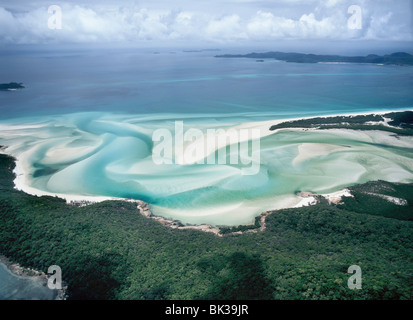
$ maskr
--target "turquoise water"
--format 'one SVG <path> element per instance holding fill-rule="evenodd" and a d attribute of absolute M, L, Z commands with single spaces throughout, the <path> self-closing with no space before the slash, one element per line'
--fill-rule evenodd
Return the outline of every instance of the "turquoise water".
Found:
<path fill-rule="evenodd" d="M 383 132 L 293 131 L 267 132 L 273 122 L 259 123 L 255 122 L 310 116 L 405 109 L 413 109 L 413 69 L 409 67 L 339 64 L 300 64 L 269 61 L 258 63 L 253 59 L 217 59 L 205 53 L 167 52 L 155 55 L 150 52 L 118 51 L 107 53 L 87 51 L 56 54 L 51 52 L 21 53 L 0 60 L 1 82 L 21 81 L 28 87 L 18 92 L 0 92 L 0 144 L 9 146 L 7 152 L 17 157 L 17 185 L 27 192 L 37 194 L 56 194 L 60 196 L 107 197 L 138 199 L 149 202 L 156 214 L 194 224 L 235 225 L 253 222 L 255 216 L 266 210 L 294 206 L 301 200 L 294 194 L 298 191 L 330 193 L 354 184 L 379 179 L 398 182 L 413 182 L 413 140 L 409 137 L 397 137 Z M 168 165 L 158 165 L 153 161 L 154 142 L 151 137 L 158 128 L 175 134 L 175 121 L 183 122 L 185 131 L 195 128 L 205 133 L 210 129 L 238 130 L 247 124 L 261 132 L 259 155 L 256 172 L 252 175 L 243 175 L 244 163 L 204 164 L 174 162 Z M 179 150 L 174 148 L 171 156 L 179 158 Z"/>
<path fill-rule="evenodd" d="M 195 224 L 205 223 L 223 225 L 235 225 L 253 222 L 255 216 L 267 210 L 293 206 L 301 200 L 295 195 L 298 190 L 325 193 L 334 192 L 351 185 L 378 179 L 396 182 L 413 182 L 413 138 L 409 136 L 397 136 L 388 132 L 373 131 L 327 130 L 321 131 L 283 130 L 262 135 L 255 160 L 258 164 L 253 174 L 243 174 L 242 170 L 252 166 L 252 162 L 230 162 L 231 146 L 226 149 L 226 160 L 223 164 L 194 163 L 182 163 L 176 158 L 169 164 L 158 164 L 154 161 L 153 152 L 156 143 L 152 140 L 153 132 L 160 127 L 174 133 L 175 124 L 174 117 L 115 115 L 108 113 L 76 113 L 62 116 L 45 117 L 41 120 L 2 125 L 1 144 L 9 146 L 7 152 L 17 157 L 16 171 L 17 175 L 16 184 L 28 193 L 97 197 L 101 196 L 143 200 L 150 203 L 155 214 Z M 199 118 L 187 115 L 183 122 L 185 131 L 195 127 L 204 132 L 211 128 L 236 128 L 249 122 L 250 116 L 237 116 L 237 121 L 229 117 Z M 267 133 L 271 122 L 250 124 L 255 128 L 261 128 Z M 248 141 L 249 152 L 251 156 L 252 142 Z M 174 148 L 171 153 L 175 157 L 179 152 Z M 189 149 L 190 142 L 184 146 Z"/>
<path fill-rule="evenodd" d="M 0 300 L 52 300 L 56 298 L 56 290 L 51 290 L 46 286 L 43 285 L 40 281 L 28 278 L 24 278 L 11 273 L 4 264 L 0 263 Z"/>

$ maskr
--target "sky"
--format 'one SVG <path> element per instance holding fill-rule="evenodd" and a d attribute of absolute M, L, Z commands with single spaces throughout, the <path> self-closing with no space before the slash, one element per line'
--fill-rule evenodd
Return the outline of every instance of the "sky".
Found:
<path fill-rule="evenodd" d="M 304 40 L 327 41 L 331 40 L 384 41 L 413 42 L 413 0 L 237 0 L 144 0 L 140 1 L 124 0 L 115 1 L 103 0 L 30 1 L 22 0 L 0 0 L 0 45 L 15 44 L 41 44 L 146 43 L 159 44 L 200 43 L 222 45 L 265 43 L 283 40 Z M 50 5 L 58 6 L 53 8 L 49 10 Z"/>

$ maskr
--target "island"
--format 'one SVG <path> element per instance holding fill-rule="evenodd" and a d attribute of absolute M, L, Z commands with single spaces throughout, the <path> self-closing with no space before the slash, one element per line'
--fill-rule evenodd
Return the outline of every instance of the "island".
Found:
<path fill-rule="evenodd" d="M 327 129 L 342 129 L 365 130 L 378 130 L 390 132 L 397 134 L 408 135 L 413 135 L 413 111 L 404 111 L 400 112 L 391 112 L 380 115 L 379 114 L 365 115 L 334 116 L 328 117 L 320 117 L 305 119 L 301 119 L 279 123 L 270 127 L 271 132 L 278 129 L 295 128 L 318 129 L 320 130 Z"/>
<path fill-rule="evenodd" d="M 387 55 L 380 56 L 375 54 L 371 54 L 366 56 L 350 56 L 328 55 L 305 54 L 301 53 L 293 53 L 273 52 L 257 53 L 243 54 L 232 54 L 216 55 L 215 58 L 250 58 L 258 60 L 269 59 L 273 59 L 287 62 L 304 63 L 365 63 L 383 65 L 394 65 L 413 66 L 413 55 L 405 52 L 398 52 Z"/>
<path fill-rule="evenodd" d="M 0 91 L 15 91 L 15 90 L 24 88 L 25 87 L 21 84 L 23 83 L 9 82 L 11 83 L 6 83 L 0 84 Z"/>

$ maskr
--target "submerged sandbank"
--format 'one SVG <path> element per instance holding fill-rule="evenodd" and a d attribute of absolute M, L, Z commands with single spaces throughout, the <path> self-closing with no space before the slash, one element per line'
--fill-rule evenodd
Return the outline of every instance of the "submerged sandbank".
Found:
<path fill-rule="evenodd" d="M 332 199 L 348 186 L 379 179 L 395 182 L 413 182 L 412 152 L 413 140 L 412 136 L 399 136 L 383 131 L 358 131 L 350 129 L 332 129 L 326 130 L 291 128 L 270 130 L 271 126 L 285 122 L 313 117 L 232 123 L 226 118 L 221 122 L 215 118 L 211 123 L 204 119 L 198 124 L 198 128 L 221 127 L 237 130 L 248 129 L 259 129 L 261 144 L 260 170 L 257 175 L 243 176 L 238 165 L 187 165 L 155 166 L 151 158 L 151 132 L 161 125 L 173 129 L 173 123 L 169 114 L 165 122 L 159 114 L 150 121 L 118 116 L 112 119 L 109 115 L 98 117 L 74 114 L 64 118 L 51 119 L 41 124 L 2 125 L 1 143 L 9 146 L 4 152 L 16 157 L 15 188 L 30 194 L 56 196 L 64 199 L 68 202 L 98 202 L 108 200 L 133 199 L 148 202 L 155 215 L 193 225 L 236 225 L 253 223 L 255 218 L 263 212 L 312 204 L 314 199 L 299 196 L 300 192 L 322 194 Z M 393 110 L 370 113 L 354 113 L 349 115 L 387 114 Z M 192 119 L 191 125 L 197 122 Z M 183 148 L 190 146 L 188 142 Z"/>

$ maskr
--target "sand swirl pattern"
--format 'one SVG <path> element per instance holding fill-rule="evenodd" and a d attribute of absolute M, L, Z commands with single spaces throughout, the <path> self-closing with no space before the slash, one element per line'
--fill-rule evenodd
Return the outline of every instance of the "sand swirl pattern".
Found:
<path fill-rule="evenodd" d="M 395 182 L 413 182 L 413 140 L 411 136 L 399 136 L 383 131 L 360 131 L 339 129 L 321 130 L 286 129 L 270 131 L 270 127 L 276 120 L 252 122 L 246 118 L 211 115 L 199 118 L 188 115 L 183 120 L 187 127 L 195 127 L 204 130 L 208 128 L 254 128 L 260 130 L 260 169 L 255 175 L 242 175 L 240 164 L 188 164 L 156 165 L 151 157 L 154 146 L 152 135 L 157 128 L 174 129 L 175 115 L 147 115 L 143 116 L 106 113 L 76 113 L 39 119 L 26 119 L 0 124 L 0 144 L 8 146 L 6 152 L 17 158 L 15 183 L 17 188 L 32 194 L 43 195 L 55 195 L 68 199 L 85 199 L 98 201 L 116 198 L 139 199 L 150 203 L 155 214 L 193 224 L 234 225 L 253 222 L 254 217 L 267 210 L 296 206 L 302 199 L 296 195 L 298 191 L 322 193 L 335 192 L 351 185 L 379 179 Z"/>

